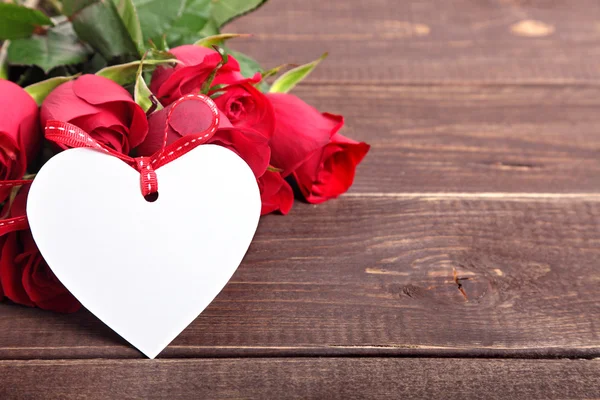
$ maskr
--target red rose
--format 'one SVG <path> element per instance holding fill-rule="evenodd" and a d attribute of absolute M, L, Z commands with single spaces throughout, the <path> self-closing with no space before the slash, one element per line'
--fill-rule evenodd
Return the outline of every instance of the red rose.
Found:
<path fill-rule="evenodd" d="M 33 307 L 35 306 L 47 310 L 66 313 L 75 312 L 81 307 L 79 303 L 57 279 L 43 259 L 34 242 L 30 230 L 11 232 L 3 237 L 0 254 L 0 281 L 6 297 L 18 304 Z M 25 215 L 26 198 L 28 190 L 21 190 L 14 202 L 11 211 L 11 215 Z"/>
<path fill-rule="evenodd" d="M 243 130 L 235 128 L 220 128 L 215 134 L 207 143 L 210 144 L 216 144 L 230 149 L 243 159 L 249 166 L 257 178 L 263 175 L 268 167 L 271 151 L 268 144 L 268 139 L 258 132 L 249 130 Z"/>
<path fill-rule="evenodd" d="M 276 119 L 275 130 L 270 142 L 272 153 L 271 165 L 283 170 L 281 174 L 285 177 L 290 174 L 315 152 L 323 148 L 330 140 L 333 135 L 338 132 L 344 123 L 343 117 L 337 115 L 322 113 L 295 96 L 287 94 L 266 94 L 274 109 Z"/>
<path fill-rule="evenodd" d="M 343 117 L 326 113 L 322 114 L 295 96 L 286 94 L 269 94 L 268 97 L 274 108 L 276 119 L 276 127 L 271 142 L 272 155 L 271 164 L 283 170 L 282 175 L 286 176 L 292 173 L 307 201 L 311 203 L 320 203 L 344 193 L 352 184 L 356 167 L 364 157 L 370 148 L 369 144 L 356 142 L 337 133 L 344 123 Z"/>
<path fill-rule="evenodd" d="M 347 191 L 353 183 L 356 167 L 362 160 L 370 149 L 369 145 L 363 142 L 356 142 L 337 133 L 324 148 L 316 152 L 292 173 L 306 200 L 310 203 L 317 204 L 339 196 Z"/>
<path fill-rule="evenodd" d="M 265 171 L 269 163 L 270 151 L 268 144 L 268 139 L 258 132 L 248 129 L 242 129 L 234 128 L 226 117 L 221 113 L 219 120 L 219 128 L 215 134 L 207 143 L 220 145 L 233 151 L 246 161 L 257 177 L 261 176 Z M 167 145 L 172 143 L 184 136 L 205 130 L 211 124 L 212 115 L 206 105 L 201 102 L 191 100 L 180 103 L 171 114 L 167 138 Z M 137 150 L 139 155 L 148 156 L 159 150 L 163 143 L 165 122 L 172 105 L 149 116 L 149 131 L 145 141 Z"/>
<path fill-rule="evenodd" d="M 253 81 L 246 81 L 242 83 L 227 86 L 215 100 L 218 107 L 227 117 L 233 126 L 241 128 L 249 128 L 257 131 L 269 138 L 272 136 L 275 125 L 275 118 L 273 108 L 267 97 L 253 86 Z"/>
<path fill-rule="evenodd" d="M 29 161 L 34 158 L 38 151 L 42 138 L 39 128 L 38 115 L 38 106 L 31 96 L 16 84 L 6 80 L 0 80 L 0 180 L 10 180 L 21 179 L 25 173 Z M 10 193 L 10 189 L 0 191 L 0 203 Z"/>
<path fill-rule="evenodd" d="M 174 111 L 169 122 L 167 137 L 167 145 L 188 134 L 205 131 L 211 125 L 213 116 L 211 110 L 199 101 L 190 100 L 181 102 Z M 145 140 L 136 150 L 139 155 L 148 156 L 158 151 L 162 147 L 164 140 L 164 132 L 167 116 L 173 105 L 171 104 L 164 109 L 153 113 L 148 118 L 149 129 Z M 232 128 L 231 123 L 222 115 L 220 115 L 219 122 L 219 128 Z"/>
<path fill-rule="evenodd" d="M 259 190 L 260 188 L 262 206 L 261 211 L 261 215 L 263 215 L 278 211 L 285 215 L 289 212 L 293 204 L 294 198 L 293 190 L 288 183 L 284 180 L 279 172 L 267 171 L 258 179 Z"/>
<path fill-rule="evenodd" d="M 135 103 L 130 94 L 123 88 L 114 82 L 104 77 L 93 75 L 84 75 L 73 81 L 67 82 L 54 89 L 43 102 L 41 109 L 42 127 L 49 120 L 57 120 L 74 124 L 90 134 L 97 141 L 122 153 L 127 154 L 145 139 L 148 129 L 148 123 L 143 109 Z"/>
<path fill-rule="evenodd" d="M 172 68 L 168 67 L 158 67 L 153 74 L 150 86 L 151 91 L 156 94 L 160 102 L 164 105 L 170 104 L 186 94 L 199 93 L 203 84 L 221 61 L 221 54 L 211 49 L 194 45 L 183 45 L 169 50 L 181 63 Z M 226 64 L 220 68 L 212 84 L 215 85 L 239 81 L 244 79 L 240 72 L 240 65 L 234 57 L 229 56 Z"/>

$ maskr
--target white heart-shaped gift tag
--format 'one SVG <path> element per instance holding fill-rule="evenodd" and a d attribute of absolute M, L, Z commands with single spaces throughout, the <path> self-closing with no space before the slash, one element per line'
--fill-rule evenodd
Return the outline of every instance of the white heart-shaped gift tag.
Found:
<path fill-rule="evenodd" d="M 117 158 L 97 151 L 81 148 L 67 150 L 50 159 L 36 176 L 28 196 L 27 213 L 34 239 L 41 253 L 57 277 L 81 303 L 107 325 L 149 357 L 154 358 L 206 308 L 226 284 L 241 262 L 256 231 L 261 209 L 260 193 L 254 176 L 248 165 L 232 151 L 216 145 L 204 145 L 157 169 L 159 198 L 154 202 L 146 201 L 140 191 L 140 175 L 136 170 Z"/>

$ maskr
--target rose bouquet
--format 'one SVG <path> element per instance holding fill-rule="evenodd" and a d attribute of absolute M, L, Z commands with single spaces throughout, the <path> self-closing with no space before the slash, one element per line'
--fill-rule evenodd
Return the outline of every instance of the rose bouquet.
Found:
<path fill-rule="evenodd" d="M 276 212 L 284 215 L 290 212 L 295 196 L 315 205 L 337 197 L 351 186 L 356 168 L 369 150 L 369 145 L 342 136 L 339 132 L 344 123 L 342 116 L 320 112 L 289 92 L 312 71 L 322 59 L 300 66 L 285 65 L 266 70 L 248 56 L 230 49 L 226 41 L 243 35 L 221 33 L 220 28 L 229 21 L 262 5 L 266 0 L 148 0 L 53 0 L 40 3 L 28 1 L 26 5 L 9 2 L 0 3 L 0 119 L 0 201 L 3 205 L 0 227 L 0 299 L 6 298 L 15 303 L 61 312 L 74 312 L 81 306 L 55 277 L 38 251 L 27 224 L 25 209 L 29 181 L 49 158 L 70 146 L 48 140 L 44 129 L 49 121 L 61 121 L 78 127 L 105 148 L 125 156 L 138 157 L 149 156 L 167 144 L 205 128 L 210 119 L 206 109 L 193 102 L 173 108 L 184 95 L 197 94 L 209 95 L 218 109 L 218 127 L 207 142 L 228 148 L 244 160 L 254 173 L 261 195 L 262 215 Z"/>

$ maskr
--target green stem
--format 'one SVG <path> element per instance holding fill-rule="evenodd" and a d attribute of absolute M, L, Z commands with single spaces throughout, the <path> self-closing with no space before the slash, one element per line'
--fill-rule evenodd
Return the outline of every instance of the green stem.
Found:
<path fill-rule="evenodd" d="M 10 44 L 10 41 L 6 40 L 2 45 L 0 48 L 0 79 L 8 79 L 8 73 L 7 52 L 8 48 Z"/>
<path fill-rule="evenodd" d="M 221 61 L 220 61 L 204 83 L 201 89 L 201 93 L 206 95 L 210 92 L 212 83 L 214 80 L 219 69 L 223 66 L 228 63 L 228 55 L 222 49 L 217 46 L 212 46 L 221 56 Z"/>

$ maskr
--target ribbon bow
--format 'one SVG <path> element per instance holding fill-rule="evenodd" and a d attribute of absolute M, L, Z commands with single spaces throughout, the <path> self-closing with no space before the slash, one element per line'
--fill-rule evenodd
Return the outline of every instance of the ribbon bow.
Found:
<path fill-rule="evenodd" d="M 138 157 L 134 158 L 116 151 L 98 142 L 86 132 L 74 125 L 64 122 L 51 120 L 46 123 L 45 134 L 46 139 L 70 148 L 89 148 L 109 154 L 122 160 L 137 170 L 140 174 L 140 188 L 143 196 L 145 197 L 158 191 L 158 183 L 155 171 L 162 166 L 176 159 L 202 144 L 206 143 L 215 133 L 219 124 L 219 113 L 216 105 L 210 97 L 200 94 L 192 94 L 183 97 L 173 103 L 167 115 L 164 131 L 163 144 L 160 150 L 148 157 Z M 210 108 L 212 118 L 210 125 L 204 131 L 187 135 L 167 146 L 166 144 L 170 120 L 175 109 L 184 101 L 201 101 Z M 13 231 L 28 229 L 27 216 L 18 216 L 0 221 L 0 236 Z M 15 180 L 11 181 L 0 181 L 0 188 L 9 188 L 31 184 L 34 180 Z"/>

